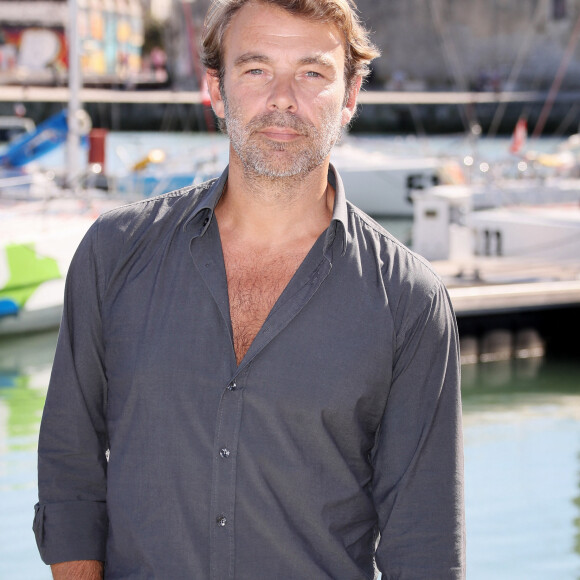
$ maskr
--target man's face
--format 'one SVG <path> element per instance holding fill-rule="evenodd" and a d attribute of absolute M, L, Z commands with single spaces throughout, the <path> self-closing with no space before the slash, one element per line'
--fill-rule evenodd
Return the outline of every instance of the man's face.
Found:
<path fill-rule="evenodd" d="M 340 136 L 342 127 L 350 121 L 355 107 L 356 90 L 345 106 L 345 82 L 344 78 L 345 56 L 342 35 L 334 25 L 314 22 L 290 14 L 279 8 L 259 3 L 248 3 L 234 16 L 224 38 L 224 65 L 223 94 L 219 95 L 216 76 L 208 76 L 215 110 L 219 117 L 224 117 L 232 148 L 231 154 L 238 157 L 247 172 L 272 178 L 293 176 L 307 173 L 319 166 L 329 157 L 331 148 Z"/>

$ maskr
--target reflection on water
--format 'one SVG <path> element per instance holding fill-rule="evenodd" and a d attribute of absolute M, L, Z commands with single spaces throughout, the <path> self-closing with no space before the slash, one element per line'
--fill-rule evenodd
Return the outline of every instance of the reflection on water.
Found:
<path fill-rule="evenodd" d="M 0 341 L 0 578 L 8 580 L 38 580 L 51 578 L 49 569 L 39 560 L 31 528 L 34 504 L 37 500 L 36 473 L 36 455 L 38 430 L 56 342 L 57 334 L 53 332 L 15 339 Z"/>
<path fill-rule="evenodd" d="M 53 332 L 0 342 L 0 431 L 0 443 L 2 451 L 10 451 L 35 449 L 39 423 L 43 405 L 56 343 L 57 334 Z"/>
<path fill-rule="evenodd" d="M 544 417 L 550 408 L 559 416 L 563 416 L 580 421 L 580 361 L 552 359 L 548 361 L 541 357 L 535 358 L 502 360 L 496 362 L 462 365 L 462 392 L 464 416 L 464 425 L 478 423 L 484 419 L 491 420 L 502 420 L 503 413 L 514 414 L 527 418 L 529 412 L 540 412 Z"/>
<path fill-rule="evenodd" d="M 468 580 L 579 580 L 580 571 L 580 361 L 535 358 L 462 366 L 463 383 L 468 541 Z M 36 443 L 40 417 L 56 342 L 56 332 L 0 342 L 0 578 L 8 580 L 48 580 L 51 574 L 38 557 L 31 528 L 33 506 L 36 501 Z"/>
<path fill-rule="evenodd" d="M 538 359 L 510 360 L 462 367 L 466 471 L 466 493 L 468 540 L 468 580 L 577 580 L 580 576 L 579 523 L 580 419 L 580 362 L 565 360 L 546 360 Z"/>

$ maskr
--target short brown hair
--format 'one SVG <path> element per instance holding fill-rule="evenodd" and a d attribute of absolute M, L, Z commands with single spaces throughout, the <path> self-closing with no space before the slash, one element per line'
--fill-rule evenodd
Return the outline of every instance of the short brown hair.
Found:
<path fill-rule="evenodd" d="M 305 17 L 320 22 L 334 23 L 344 35 L 346 56 L 345 79 L 348 87 L 355 76 L 366 77 L 369 73 L 369 63 L 381 54 L 369 38 L 369 34 L 360 21 L 355 4 L 352 0 L 212 0 L 206 16 L 202 38 L 201 60 L 206 69 L 218 71 L 220 78 L 223 78 L 223 39 L 233 16 L 246 4 L 253 2 L 279 7 L 294 15 Z"/>

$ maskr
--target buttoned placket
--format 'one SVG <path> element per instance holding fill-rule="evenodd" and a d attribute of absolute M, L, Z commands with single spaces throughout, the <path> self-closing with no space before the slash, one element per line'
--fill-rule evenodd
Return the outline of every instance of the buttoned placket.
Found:
<path fill-rule="evenodd" d="M 210 578 L 215 579 L 226 579 L 234 577 L 234 552 L 235 490 L 239 431 L 242 414 L 243 402 L 243 389 L 239 387 L 236 380 L 232 380 L 223 390 L 219 406 L 214 445 L 214 461 L 212 471 L 212 497 L 210 509 L 212 522 L 210 522 Z"/>
<path fill-rule="evenodd" d="M 238 442 L 243 403 L 243 373 L 241 367 L 237 367 L 234 353 L 225 270 L 223 258 L 220 254 L 219 235 L 216 223 L 206 216 L 200 224 L 203 228 L 197 229 L 195 222 L 190 223 L 194 236 L 190 243 L 190 252 L 195 265 L 206 284 L 221 314 L 222 322 L 227 327 L 231 342 L 231 376 L 225 384 L 215 386 L 221 390 L 214 435 L 209 531 L 210 543 L 210 578 L 222 580 L 234 577 L 234 527 L 235 489 Z"/>

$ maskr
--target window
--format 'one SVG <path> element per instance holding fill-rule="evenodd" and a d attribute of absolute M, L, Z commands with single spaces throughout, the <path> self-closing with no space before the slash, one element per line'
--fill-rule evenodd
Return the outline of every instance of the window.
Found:
<path fill-rule="evenodd" d="M 567 11 L 566 0 L 552 0 L 552 4 L 553 20 L 561 20 L 567 18 Z"/>

